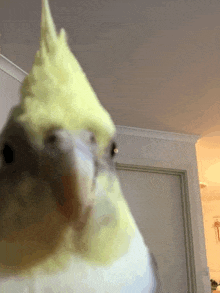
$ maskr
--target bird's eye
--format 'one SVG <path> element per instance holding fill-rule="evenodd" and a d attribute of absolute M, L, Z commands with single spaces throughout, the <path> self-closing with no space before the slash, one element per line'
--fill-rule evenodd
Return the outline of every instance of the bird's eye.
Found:
<path fill-rule="evenodd" d="M 111 157 L 113 158 L 118 152 L 117 146 L 115 142 L 113 142 L 111 148 Z"/>
<path fill-rule="evenodd" d="M 10 164 L 13 163 L 14 159 L 14 152 L 10 145 L 6 143 L 5 143 L 2 150 L 2 153 L 4 161 L 6 164 Z"/>
<path fill-rule="evenodd" d="M 53 135 L 48 136 L 46 140 L 46 142 L 50 144 L 54 144 L 55 143 L 57 139 L 56 135 L 52 134 Z"/>

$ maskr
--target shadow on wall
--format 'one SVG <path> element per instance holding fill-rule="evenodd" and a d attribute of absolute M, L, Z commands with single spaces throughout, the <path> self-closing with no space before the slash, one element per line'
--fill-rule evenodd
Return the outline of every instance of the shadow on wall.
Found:
<path fill-rule="evenodd" d="M 155 293 L 164 293 L 163 289 L 162 288 L 162 284 L 159 273 L 159 270 L 156 259 L 153 253 L 152 252 L 150 253 L 151 259 L 151 264 L 153 268 L 153 272 L 154 271 L 157 284 L 156 290 Z"/>

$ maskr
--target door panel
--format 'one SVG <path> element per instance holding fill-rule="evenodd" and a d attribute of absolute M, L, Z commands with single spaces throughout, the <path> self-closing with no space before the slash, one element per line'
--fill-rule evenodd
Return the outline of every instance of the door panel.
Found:
<path fill-rule="evenodd" d="M 183 216 L 181 198 L 181 193 L 180 176 L 174 175 L 124 170 L 117 170 L 120 179 L 122 189 L 127 200 L 133 215 L 149 249 L 153 252 L 157 262 L 159 270 L 159 274 L 163 285 L 164 293 L 171 292 L 185 293 L 188 292 L 187 283 L 187 272 L 185 248 Z"/>

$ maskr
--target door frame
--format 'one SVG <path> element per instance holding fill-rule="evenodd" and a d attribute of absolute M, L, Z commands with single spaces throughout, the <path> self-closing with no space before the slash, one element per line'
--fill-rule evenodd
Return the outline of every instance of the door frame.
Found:
<path fill-rule="evenodd" d="M 192 232 L 191 214 L 190 209 L 189 197 L 188 186 L 187 171 L 185 170 L 168 169 L 166 168 L 153 167 L 137 165 L 118 163 L 116 161 L 116 169 L 119 170 L 135 171 L 142 172 L 154 173 L 179 176 L 180 180 L 182 211 L 184 227 L 185 252 L 186 257 L 187 275 L 187 283 L 188 293 L 197 293 L 196 276 L 196 271 L 194 257 L 193 237 Z"/>

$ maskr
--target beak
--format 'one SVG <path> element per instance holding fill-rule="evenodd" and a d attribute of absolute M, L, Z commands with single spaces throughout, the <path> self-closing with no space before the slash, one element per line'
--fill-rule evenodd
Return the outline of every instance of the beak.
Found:
<path fill-rule="evenodd" d="M 81 230 L 85 225 L 92 212 L 95 196 L 94 180 L 95 174 L 95 159 L 94 161 L 95 154 L 92 153 L 91 142 L 82 138 L 84 136 L 72 134 L 68 131 L 62 130 L 55 130 L 50 134 L 49 139 L 53 138 L 56 150 L 59 152 L 59 165 L 61 161 L 61 178 L 63 194 L 63 198 L 62 203 L 57 200 L 57 209 L 61 214 L 65 216 L 67 220 L 74 224 L 76 229 Z M 53 189 L 56 188 L 56 181 Z M 61 189 L 58 187 L 57 191 Z"/>

